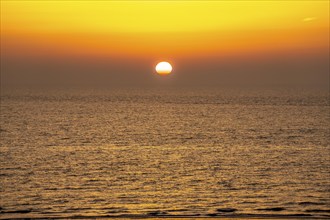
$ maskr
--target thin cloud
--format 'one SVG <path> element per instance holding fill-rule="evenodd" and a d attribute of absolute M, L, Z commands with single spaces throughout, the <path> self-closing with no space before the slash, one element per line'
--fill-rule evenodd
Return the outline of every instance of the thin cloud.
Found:
<path fill-rule="evenodd" d="M 309 22 L 313 21 L 317 19 L 316 17 L 307 17 L 302 20 L 305 22 Z"/>

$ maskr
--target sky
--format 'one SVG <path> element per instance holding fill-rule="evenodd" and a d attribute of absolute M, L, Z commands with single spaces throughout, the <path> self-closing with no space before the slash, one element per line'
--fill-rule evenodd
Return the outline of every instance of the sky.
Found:
<path fill-rule="evenodd" d="M 1 85 L 48 85 L 52 84 L 79 85 L 89 84 L 110 86 L 121 85 L 158 85 L 162 84 L 179 85 L 272 84 L 305 85 L 329 85 L 329 1 L 302 0 L 285 1 L 161 1 L 24 1 L 1 0 Z M 159 61 L 169 61 L 173 67 L 172 75 L 160 76 L 155 73 L 154 68 Z"/>

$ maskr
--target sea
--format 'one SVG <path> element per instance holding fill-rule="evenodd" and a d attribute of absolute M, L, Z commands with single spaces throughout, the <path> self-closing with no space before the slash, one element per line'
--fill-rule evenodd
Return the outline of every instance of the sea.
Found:
<path fill-rule="evenodd" d="M 328 89 L 274 88 L 270 89 L 178 88 L 119 88 L 115 89 L 52 89 L 30 90 L 10 89 L 1 91 L 0 170 L 0 219 L 48 218 L 200 218 L 330 218 L 330 102 Z"/>

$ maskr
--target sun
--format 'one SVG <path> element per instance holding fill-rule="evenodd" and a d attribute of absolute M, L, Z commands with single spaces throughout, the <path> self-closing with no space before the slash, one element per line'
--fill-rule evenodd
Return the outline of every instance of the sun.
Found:
<path fill-rule="evenodd" d="M 158 63 L 155 68 L 157 73 L 161 75 L 166 75 L 171 73 L 172 71 L 172 67 L 170 63 L 168 62 L 163 61 L 163 62 Z"/>

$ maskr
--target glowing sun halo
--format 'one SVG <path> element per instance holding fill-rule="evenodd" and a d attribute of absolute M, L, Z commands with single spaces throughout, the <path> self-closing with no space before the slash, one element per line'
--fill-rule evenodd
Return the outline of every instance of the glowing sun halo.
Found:
<path fill-rule="evenodd" d="M 155 68 L 157 73 L 161 75 L 166 75 L 171 73 L 172 69 L 172 67 L 170 63 L 166 62 L 161 62 L 157 64 Z"/>

